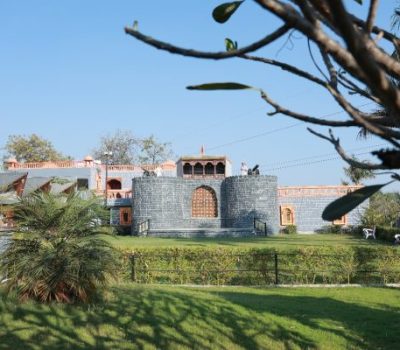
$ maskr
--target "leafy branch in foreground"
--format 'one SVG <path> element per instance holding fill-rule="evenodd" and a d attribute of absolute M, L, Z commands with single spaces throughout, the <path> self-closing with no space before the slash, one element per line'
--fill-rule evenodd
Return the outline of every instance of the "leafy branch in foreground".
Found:
<path fill-rule="evenodd" d="M 400 92 L 399 88 L 400 72 L 399 52 L 400 40 L 396 35 L 374 24 L 379 8 L 379 0 L 370 0 L 365 19 L 355 16 L 346 9 L 344 1 L 316 0 L 296 0 L 292 1 L 274 0 L 254 0 L 259 9 L 282 20 L 283 25 L 267 33 L 262 33 L 262 39 L 239 48 L 231 39 L 225 41 L 226 51 L 218 52 L 207 52 L 179 47 L 147 36 L 132 28 L 125 28 L 125 32 L 139 40 L 158 49 L 181 55 L 206 59 L 220 59 L 236 58 L 275 67 L 317 86 L 324 91 L 341 107 L 346 116 L 338 120 L 332 120 L 305 114 L 286 107 L 272 98 L 264 91 L 260 89 L 261 97 L 273 110 L 269 116 L 284 115 L 311 124 L 336 128 L 356 128 L 356 135 L 360 130 L 383 140 L 389 144 L 387 148 L 370 152 L 378 159 L 374 162 L 359 162 L 348 155 L 342 147 L 339 138 L 335 136 L 332 130 L 326 135 L 309 128 L 310 133 L 331 143 L 342 159 L 351 166 L 369 170 L 386 169 L 393 170 L 400 169 Z M 317 75 L 309 69 L 302 69 L 291 64 L 266 57 L 253 55 L 255 51 L 283 38 L 295 31 L 301 33 L 307 40 L 307 47 L 317 69 Z M 212 14 L 215 21 L 225 23 L 238 13 L 246 0 L 223 3 L 215 8 Z M 237 82 L 223 83 L 216 82 L 187 87 L 192 90 L 227 90 L 248 89 L 252 87 Z M 352 96 L 360 96 L 375 104 L 375 109 L 382 112 L 365 112 L 354 105 Z M 374 187 L 364 190 L 362 197 L 347 196 L 344 200 L 355 204 L 354 198 L 368 198 L 374 191 Z M 399 25 L 399 10 L 395 9 L 392 21 L 394 27 Z M 363 0 L 353 0 L 361 6 L 365 6 Z M 314 57 L 319 54 L 320 65 Z M 394 173 L 393 178 L 398 180 L 398 175 Z"/>

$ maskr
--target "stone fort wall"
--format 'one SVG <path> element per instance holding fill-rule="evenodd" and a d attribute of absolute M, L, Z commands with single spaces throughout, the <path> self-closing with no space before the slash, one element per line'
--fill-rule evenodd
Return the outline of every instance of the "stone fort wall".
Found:
<path fill-rule="evenodd" d="M 132 187 L 133 195 L 133 231 L 136 232 L 138 224 L 150 218 L 150 229 L 158 230 L 162 229 L 215 228 L 247 228 L 253 226 L 253 218 L 258 217 L 266 221 L 269 233 L 278 233 L 278 225 L 277 178 L 273 176 L 236 176 L 223 179 L 209 179 L 205 178 L 191 179 L 160 177 L 146 177 L 134 178 Z M 215 193 L 217 202 L 218 214 L 216 218 L 192 218 L 192 197 L 195 190 L 202 186 L 210 187 Z"/>
<path fill-rule="evenodd" d="M 278 192 L 278 201 L 279 207 L 289 207 L 293 209 L 294 215 L 294 222 L 299 232 L 314 232 L 324 226 L 330 225 L 333 223 L 322 220 L 322 213 L 326 206 L 338 198 L 343 196 L 348 192 L 360 188 L 360 186 L 293 186 L 289 187 L 279 187 Z M 369 205 L 367 201 L 366 204 L 358 207 L 346 215 L 343 220 L 344 225 L 355 225 L 359 224 L 360 218 L 365 207 Z"/>
<path fill-rule="evenodd" d="M 244 228 L 253 226 L 253 219 L 256 217 L 266 222 L 268 233 L 278 233 L 278 213 L 277 190 L 277 177 L 273 176 L 234 176 L 225 179 L 224 186 L 225 184 L 226 216 L 226 227 Z"/>

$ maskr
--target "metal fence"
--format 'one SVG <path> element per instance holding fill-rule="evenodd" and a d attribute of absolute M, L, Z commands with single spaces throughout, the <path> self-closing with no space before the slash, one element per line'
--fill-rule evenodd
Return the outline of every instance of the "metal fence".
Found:
<path fill-rule="evenodd" d="M 129 255 L 129 265 L 128 278 L 137 283 L 195 284 L 212 285 L 268 285 L 291 284 L 343 284 L 358 283 L 367 284 L 400 283 L 400 254 L 393 255 L 390 260 L 381 261 L 379 256 L 374 258 L 360 257 L 350 254 L 305 254 L 279 252 L 267 253 L 251 253 L 241 254 L 229 253 L 220 255 L 207 252 L 201 253 L 191 252 L 181 253 L 177 251 L 172 253 L 164 254 L 143 253 Z"/>

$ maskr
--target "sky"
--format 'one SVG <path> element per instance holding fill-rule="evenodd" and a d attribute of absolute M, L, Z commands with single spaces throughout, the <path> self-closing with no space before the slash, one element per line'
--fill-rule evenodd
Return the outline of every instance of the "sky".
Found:
<path fill-rule="evenodd" d="M 238 59 L 211 61 L 182 57 L 157 50 L 137 41 L 124 33 L 124 27 L 138 20 L 140 32 L 180 46 L 208 51 L 224 51 L 224 39 L 228 37 L 239 42 L 239 47 L 259 39 L 280 25 L 280 21 L 262 10 L 253 1 L 246 1 L 228 23 L 222 25 L 213 21 L 211 14 L 213 8 L 224 1 L 183 0 L 159 1 L 120 0 L 116 1 L 95 0 L 14 0 L 0 2 L 0 147 L 5 144 L 9 135 L 27 135 L 35 133 L 51 141 L 56 149 L 76 159 L 82 159 L 98 145 L 101 136 L 112 134 L 117 130 L 129 130 L 138 137 L 154 136 L 162 142 L 170 142 L 176 157 L 198 153 L 203 144 L 208 155 L 225 155 L 232 160 L 234 174 L 238 174 L 241 162 L 245 161 L 250 167 L 259 164 L 262 174 L 277 175 L 279 185 L 337 185 L 345 178 L 343 171 L 345 164 L 335 153 L 332 145 L 309 134 L 304 123 L 279 115 L 267 117 L 271 110 L 255 91 L 208 92 L 190 91 L 184 88 L 189 85 L 221 81 L 235 81 L 262 88 L 274 99 L 287 107 L 307 114 L 337 119 L 346 117 L 328 95 L 317 88 L 276 68 Z M 318 74 L 307 51 L 307 42 L 301 34 L 295 34 L 290 42 L 280 40 L 266 48 L 258 51 L 257 55 L 277 59 Z M 356 130 L 335 130 L 348 152 L 362 159 L 370 159 L 369 151 L 387 146 L 379 139 L 373 138 L 363 141 L 356 138 Z M 394 1 L 381 1 L 377 24 L 388 29 Z M 346 2 L 354 13 L 365 18 L 367 5 L 361 6 L 350 0 Z M 375 107 L 360 97 L 353 102 L 367 112 Z M 380 183 L 388 179 L 382 176 L 372 181 Z M 326 127 L 313 127 L 317 131 L 326 132 Z M 388 188 L 398 190 L 397 184 Z"/>

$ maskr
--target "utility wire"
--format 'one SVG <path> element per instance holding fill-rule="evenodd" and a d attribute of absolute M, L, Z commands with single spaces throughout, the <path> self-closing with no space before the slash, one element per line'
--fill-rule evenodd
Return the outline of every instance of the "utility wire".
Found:
<path fill-rule="evenodd" d="M 322 163 L 335 160 L 338 160 L 343 159 L 339 156 L 335 156 L 337 157 L 333 157 L 325 159 L 307 162 L 298 164 L 284 165 L 279 167 L 271 168 L 263 168 L 264 172 L 278 171 L 281 170 L 294 167 L 306 166 L 315 164 Z M 370 154 L 370 152 L 364 152 L 355 154 L 357 156 L 366 154 Z"/>
<path fill-rule="evenodd" d="M 332 153 L 328 153 L 317 155 L 309 156 L 307 157 L 290 160 L 282 161 L 271 163 L 260 165 L 260 167 L 270 166 L 278 166 L 285 165 L 289 163 L 297 163 L 306 160 L 318 158 L 327 157 L 337 155 L 337 153 L 334 153 L 330 152 Z M 348 149 L 349 152 L 356 151 L 358 151 L 371 148 L 375 148 L 385 146 L 384 142 L 383 144 L 379 144 L 356 148 Z"/>
<path fill-rule="evenodd" d="M 234 140 L 227 143 L 207 148 L 205 149 L 212 150 L 218 149 L 220 148 L 233 145 L 239 143 L 245 142 L 254 139 L 271 134 L 289 129 L 305 123 L 303 122 L 297 122 L 299 123 L 292 124 L 288 126 L 276 129 L 271 130 L 244 138 Z M 325 118 L 336 115 L 341 114 L 346 112 L 343 111 L 339 111 L 331 113 L 320 116 L 320 118 Z M 358 106 L 355 106 L 358 108 L 365 107 L 365 106 L 373 104 L 373 102 L 369 102 Z"/>

